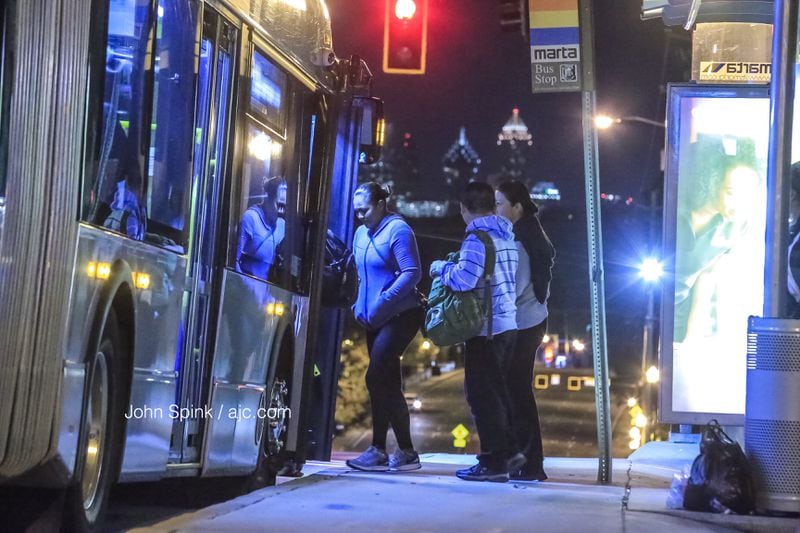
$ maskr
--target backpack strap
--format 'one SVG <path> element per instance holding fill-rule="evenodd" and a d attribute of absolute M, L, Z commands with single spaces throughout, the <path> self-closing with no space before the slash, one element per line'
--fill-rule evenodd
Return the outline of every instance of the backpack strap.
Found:
<path fill-rule="evenodd" d="M 492 239 L 488 232 L 481 230 L 473 230 L 466 233 L 474 235 L 483 243 L 485 249 L 484 272 L 484 303 L 488 315 L 487 326 L 487 339 L 490 340 L 494 337 L 492 331 L 493 325 L 493 304 L 491 296 L 491 281 L 494 271 L 496 260 L 496 250 Z"/>

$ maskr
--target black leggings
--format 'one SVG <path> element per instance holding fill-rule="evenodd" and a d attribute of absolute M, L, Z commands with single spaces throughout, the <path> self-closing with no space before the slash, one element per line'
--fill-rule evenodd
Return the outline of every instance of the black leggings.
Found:
<path fill-rule="evenodd" d="M 372 412 L 373 438 L 372 445 L 385 449 L 389 425 L 393 428 L 398 445 L 402 449 L 413 449 L 410 431 L 410 419 L 407 405 L 403 393 L 400 357 L 418 331 L 422 321 L 422 308 L 412 308 L 395 316 L 377 331 L 367 331 L 367 343 L 370 359 L 366 377 L 366 382 L 370 397 Z"/>
<path fill-rule="evenodd" d="M 526 456 L 531 467 L 536 468 L 541 468 L 543 463 L 543 452 L 541 431 L 538 411 L 532 388 L 533 375 L 535 356 L 547 328 L 546 318 L 542 323 L 531 328 L 519 330 L 508 374 L 508 384 L 511 397 L 512 415 L 512 430 L 522 451 Z"/>

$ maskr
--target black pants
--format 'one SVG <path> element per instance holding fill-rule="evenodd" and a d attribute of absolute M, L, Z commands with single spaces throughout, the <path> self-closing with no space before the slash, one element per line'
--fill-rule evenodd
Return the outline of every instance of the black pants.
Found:
<path fill-rule="evenodd" d="M 522 452 L 528 459 L 528 464 L 533 467 L 542 467 L 543 461 L 542 439 L 538 411 L 532 388 L 533 372 L 536 352 L 548 327 L 546 318 L 542 323 L 531 328 L 519 330 L 511 362 L 507 376 L 512 408 L 512 429 Z"/>
<path fill-rule="evenodd" d="M 372 445 L 385 449 L 389 425 L 393 428 L 398 445 L 401 449 L 412 449 L 409 411 L 402 390 L 402 381 L 400 357 L 419 329 L 422 322 L 422 308 L 413 308 L 398 314 L 377 331 L 367 331 L 367 343 L 370 359 L 366 375 L 366 382 L 370 397 L 372 413 L 373 436 Z"/>
<path fill-rule="evenodd" d="M 516 440 L 511 429 L 511 403 L 506 377 L 509 372 L 517 330 L 510 330 L 494 336 L 490 341 L 485 337 L 475 337 L 466 341 L 465 360 L 465 392 L 479 435 L 481 452 L 478 461 L 491 468 L 504 469 L 506 460 L 517 451 Z"/>

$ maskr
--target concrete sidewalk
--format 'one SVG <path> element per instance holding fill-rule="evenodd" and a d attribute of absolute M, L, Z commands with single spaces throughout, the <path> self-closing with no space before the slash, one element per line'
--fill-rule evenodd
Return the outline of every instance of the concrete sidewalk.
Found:
<path fill-rule="evenodd" d="M 785 518 L 710 514 L 667 509 L 665 503 L 673 474 L 692 461 L 697 452 L 696 446 L 665 443 L 651 443 L 627 459 L 616 459 L 613 463 L 613 484 L 597 485 L 598 460 L 547 458 L 544 465 L 550 479 L 542 483 L 507 482 L 502 484 L 461 481 L 454 476 L 455 470 L 472 464 L 475 457 L 450 454 L 427 454 L 422 456 L 423 469 L 408 473 L 364 473 L 348 469 L 341 458 L 328 462 L 306 464 L 305 477 L 289 481 L 195 512 L 184 514 L 139 531 L 383 531 L 625 531 L 649 533 L 683 531 L 798 531 L 800 520 Z M 627 483 L 630 487 L 627 510 L 622 510 Z"/>

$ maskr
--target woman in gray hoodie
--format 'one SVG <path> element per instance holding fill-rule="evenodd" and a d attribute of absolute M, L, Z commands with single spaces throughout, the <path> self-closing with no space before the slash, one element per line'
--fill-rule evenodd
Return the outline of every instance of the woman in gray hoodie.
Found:
<path fill-rule="evenodd" d="M 410 226 L 398 215 L 389 211 L 386 204 L 389 192 L 376 183 L 368 182 L 359 186 L 354 193 L 353 203 L 356 216 L 364 224 L 356 230 L 353 247 L 359 278 L 358 296 L 353 308 L 355 318 L 366 330 L 370 361 L 366 376 L 372 411 L 373 436 L 372 445 L 357 458 L 347 461 L 349 467 L 366 471 L 399 471 L 419 469 L 421 465 L 411 440 L 409 412 L 402 390 L 400 357 L 419 329 L 424 318 L 424 310 L 417 295 L 416 284 L 421 280 L 421 266 L 416 239 Z M 386 437 L 391 424 L 399 447 L 390 457 L 386 452 Z"/>
<path fill-rule="evenodd" d="M 495 192 L 497 213 L 513 222 L 514 234 L 518 244 L 519 260 L 516 278 L 516 316 L 518 331 L 515 347 L 507 377 L 512 409 L 512 429 L 527 461 L 519 470 L 510 473 L 510 479 L 524 481 L 543 481 L 547 479 L 543 466 L 543 447 L 538 410 L 531 386 L 536 353 L 547 330 L 549 287 L 555 254 L 554 247 L 542 227 L 537 216 L 538 208 L 530 198 L 528 190 L 520 181 L 511 180 L 501 183 Z"/>

